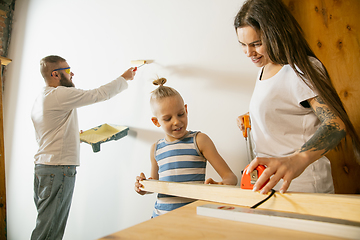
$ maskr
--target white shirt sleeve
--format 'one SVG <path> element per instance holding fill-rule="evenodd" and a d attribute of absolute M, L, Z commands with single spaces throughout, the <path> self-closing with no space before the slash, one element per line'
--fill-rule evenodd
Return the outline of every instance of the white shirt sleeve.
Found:
<path fill-rule="evenodd" d="M 115 80 L 98 88 L 90 90 L 85 90 L 79 89 L 72 87 L 65 87 L 61 86 L 57 87 L 56 93 L 56 97 L 58 105 L 64 110 L 69 110 L 80 107 L 107 100 L 124 90 L 127 89 L 128 85 L 126 81 L 123 77 L 120 77 Z"/>

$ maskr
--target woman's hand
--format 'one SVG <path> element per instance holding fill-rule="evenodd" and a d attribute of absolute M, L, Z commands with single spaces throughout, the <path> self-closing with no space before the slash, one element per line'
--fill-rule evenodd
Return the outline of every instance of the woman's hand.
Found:
<path fill-rule="evenodd" d="M 300 175 L 306 168 L 311 162 L 309 162 L 305 154 L 297 152 L 293 154 L 286 157 L 276 158 L 264 158 L 256 157 L 249 165 L 247 169 L 247 173 L 251 172 L 259 165 L 265 165 L 266 167 L 262 174 L 256 182 L 254 186 L 253 191 L 259 190 L 265 183 L 269 178 L 269 182 L 261 189 L 261 194 L 265 194 L 267 193 L 283 178 L 283 183 L 280 189 L 279 188 L 280 194 L 286 192 L 289 187 L 292 180 Z"/>
<path fill-rule="evenodd" d="M 244 120 L 244 116 L 249 116 L 249 112 L 246 113 L 237 117 L 237 125 L 242 132 L 246 131 L 245 130 Z"/>

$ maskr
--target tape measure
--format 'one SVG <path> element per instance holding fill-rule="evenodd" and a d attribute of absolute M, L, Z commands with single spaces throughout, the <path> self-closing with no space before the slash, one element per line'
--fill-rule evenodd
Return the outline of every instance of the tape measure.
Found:
<path fill-rule="evenodd" d="M 263 172 L 266 168 L 264 165 L 258 165 L 255 170 L 247 174 L 246 175 L 246 171 L 249 165 L 248 164 L 242 172 L 241 184 L 240 185 L 241 189 L 248 189 L 252 190 L 254 186 L 254 185 Z M 270 180 L 267 180 L 260 189 L 264 187 L 268 182 Z"/>

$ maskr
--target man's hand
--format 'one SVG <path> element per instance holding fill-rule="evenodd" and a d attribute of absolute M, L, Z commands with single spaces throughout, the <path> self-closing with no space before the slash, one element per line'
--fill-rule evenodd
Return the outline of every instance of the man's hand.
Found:
<path fill-rule="evenodd" d="M 130 68 L 124 72 L 121 76 L 126 80 L 128 81 L 129 80 L 133 80 L 136 73 L 135 68 L 132 67 Z"/>

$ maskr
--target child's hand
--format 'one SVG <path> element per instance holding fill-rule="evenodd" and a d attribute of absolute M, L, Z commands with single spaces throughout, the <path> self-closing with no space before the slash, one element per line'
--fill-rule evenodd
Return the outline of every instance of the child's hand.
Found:
<path fill-rule="evenodd" d="M 135 186 L 134 188 L 137 193 L 143 195 L 147 193 L 147 192 L 140 189 L 140 187 L 144 187 L 143 186 L 140 182 L 142 180 L 146 180 L 146 178 L 144 174 L 145 173 L 141 173 L 139 177 L 138 175 L 136 178 Z"/>
<path fill-rule="evenodd" d="M 206 184 L 213 184 L 224 185 L 224 183 L 222 182 L 217 182 L 215 181 L 211 178 L 210 178 L 206 180 L 205 183 Z"/>

